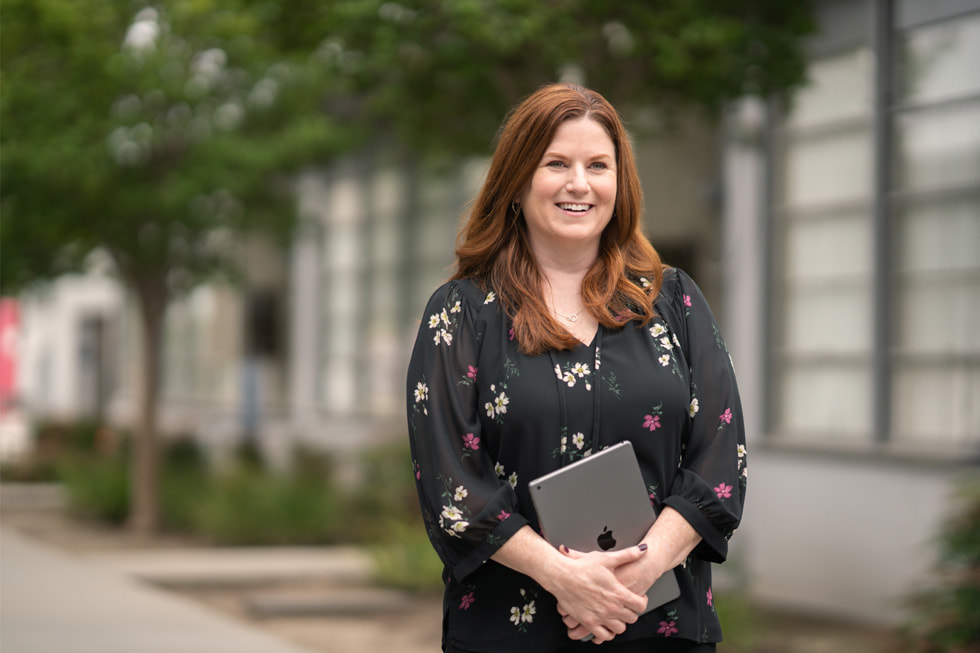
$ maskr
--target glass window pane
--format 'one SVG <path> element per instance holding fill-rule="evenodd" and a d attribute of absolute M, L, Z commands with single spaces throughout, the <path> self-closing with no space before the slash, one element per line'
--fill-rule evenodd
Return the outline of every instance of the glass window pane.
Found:
<path fill-rule="evenodd" d="M 866 128 L 858 128 L 815 137 L 793 139 L 785 145 L 784 155 L 782 199 L 785 204 L 792 207 L 803 207 L 825 203 L 866 199 L 871 193 L 873 163 L 871 134 Z"/>
<path fill-rule="evenodd" d="M 899 76 L 900 98 L 907 102 L 929 102 L 964 96 L 980 92 L 980 75 L 977 70 L 977 64 L 980 60 L 980 14 L 911 30 L 899 43 Z"/>
<path fill-rule="evenodd" d="M 872 327 L 871 323 L 872 309 L 871 293 L 864 284 L 854 283 L 845 285 L 836 284 L 812 288 L 799 287 L 790 289 L 786 299 L 784 349 L 795 353 L 828 354 L 858 354 L 870 351 Z"/>
<path fill-rule="evenodd" d="M 869 114 L 872 103 L 872 67 L 873 57 L 869 49 L 863 48 L 842 53 L 811 63 L 808 72 L 811 81 L 793 97 L 792 111 L 786 123 L 790 128 L 807 127 L 834 121 L 864 117 Z"/>
<path fill-rule="evenodd" d="M 898 218 L 898 237 L 897 247 L 900 270 L 908 272 L 922 272 L 952 270 L 980 270 L 980 194 L 966 199 L 949 199 L 914 205 L 906 208 Z"/>
<path fill-rule="evenodd" d="M 915 112 L 901 116 L 897 123 L 896 181 L 903 190 L 931 190 L 977 184 L 980 180 L 980 101 Z"/>
<path fill-rule="evenodd" d="M 980 354 L 980 274 L 943 281 L 925 280 L 907 280 L 901 284 L 898 295 L 899 315 L 896 338 L 898 348 L 903 352 L 961 355 L 969 353 Z"/>
<path fill-rule="evenodd" d="M 825 443 L 828 436 L 848 440 L 870 441 L 872 425 L 871 377 L 867 369 L 839 365 L 831 367 L 804 365 L 787 365 L 780 388 L 781 394 L 777 422 L 779 430 L 788 439 L 811 439 L 816 436 Z"/>
<path fill-rule="evenodd" d="M 831 217 L 789 221 L 784 227 L 786 231 L 785 254 L 785 276 L 791 280 L 810 280 L 821 281 L 851 279 L 857 277 L 867 278 L 871 270 L 871 221 L 869 216 L 861 214 L 835 214 Z"/>
<path fill-rule="evenodd" d="M 895 376 L 894 395 L 892 410 L 892 426 L 895 440 L 914 440 L 957 445 L 980 444 L 980 366 L 963 364 L 952 369 L 944 365 L 928 368 L 909 366 L 898 370 Z"/>

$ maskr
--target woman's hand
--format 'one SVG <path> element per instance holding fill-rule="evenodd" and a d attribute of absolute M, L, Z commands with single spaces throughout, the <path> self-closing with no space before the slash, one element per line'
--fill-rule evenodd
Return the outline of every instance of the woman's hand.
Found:
<path fill-rule="evenodd" d="M 642 558 L 646 549 L 645 544 L 614 552 L 595 552 L 585 553 L 561 547 L 561 551 L 573 564 L 570 574 L 562 585 L 552 588 L 552 592 L 558 600 L 558 610 L 568 630 L 569 637 L 573 639 L 583 639 L 591 633 L 596 644 L 612 640 L 615 636 L 624 632 L 628 624 L 634 623 L 646 607 L 647 599 L 644 593 L 633 590 L 623 583 L 617 574 L 618 570 L 634 568 L 636 562 Z"/>

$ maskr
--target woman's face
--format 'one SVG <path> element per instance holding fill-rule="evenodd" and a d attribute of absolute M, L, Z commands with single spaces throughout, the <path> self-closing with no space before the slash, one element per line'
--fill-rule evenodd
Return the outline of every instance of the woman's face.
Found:
<path fill-rule="evenodd" d="M 614 211 L 617 191 L 617 176 L 615 147 L 609 135 L 599 123 L 587 118 L 565 121 L 558 128 L 521 199 L 523 211 L 533 249 L 537 251 L 552 250 L 597 252 L 600 238 Z"/>

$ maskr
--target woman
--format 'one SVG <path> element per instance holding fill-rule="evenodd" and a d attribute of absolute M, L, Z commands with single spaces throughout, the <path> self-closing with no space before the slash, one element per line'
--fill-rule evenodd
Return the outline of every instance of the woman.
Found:
<path fill-rule="evenodd" d="M 712 601 L 710 563 L 725 560 L 728 539 L 740 521 L 746 474 L 741 408 L 728 352 L 699 289 L 684 272 L 663 266 L 641 230 L 642 195 L 629 138 L 614 109 L 597 92 L 561 83 L 540 89 L 512 110 L 502 130 L 485 180 L 458 241 L 456 275 L 430 298 L 408 370 L 408 414 L 413 460 L 423 515 L 430 539 L 445 565 L 444 651 L 572 651 L 599 644 L 612 651 L 712 651 L 722 635 Z M 541 537 L 527 485 L 530 480 L 623 440 L 632 441 L 658 517 L 640 545 L 615 552 L 580 552 L 557 549 Z M 663 573 L 676 573 L 682 597 L 643 615 L 648 587 Z"/>

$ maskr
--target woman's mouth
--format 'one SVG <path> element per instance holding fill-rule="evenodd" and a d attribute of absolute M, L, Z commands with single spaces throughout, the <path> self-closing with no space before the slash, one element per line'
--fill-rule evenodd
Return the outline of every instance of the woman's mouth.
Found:
<path fill-rule="evenodd" d="M 583 213 L 588 211 L 592 206 L 591 204 L 575 203 L 558 203 L 557 207 L 566 212 L 577 213 Z"/>

